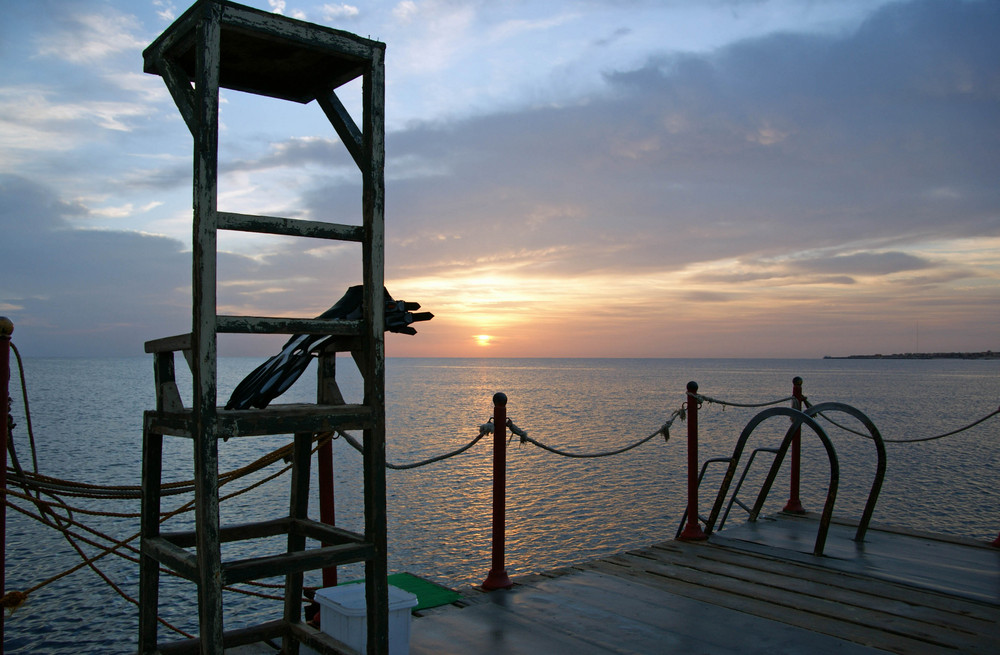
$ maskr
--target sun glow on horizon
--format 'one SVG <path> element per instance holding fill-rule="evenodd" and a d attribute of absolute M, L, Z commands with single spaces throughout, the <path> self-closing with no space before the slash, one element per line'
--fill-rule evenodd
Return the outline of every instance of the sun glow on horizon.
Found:
<path fill-rule="evenodd" d="M 476 335 L 472 335 L 478 346 L 487 347 L 491 345 L 493 338 L 491 335 L 483 334 Z"/>

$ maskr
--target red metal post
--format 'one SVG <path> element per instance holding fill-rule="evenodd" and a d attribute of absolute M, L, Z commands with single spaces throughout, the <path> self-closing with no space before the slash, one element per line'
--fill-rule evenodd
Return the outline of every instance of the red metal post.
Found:
<path fill-rule="evenodd" d="M 806 512 L 800 501 L 799 495 L 800 489 L 801 434 L 801 427 L 797 427 L 793 435 L 791 445 L 790 480 L 790 497 L 782 511 L 797 514 L 805 514 Z M 804 397 L 802 393 L 803 379 L 797 376 L 793 380 L 793 394 L 792 409 L 802 410 Z"/>
<path fill-rule="evenodd" d="M 333 469 L 333 454 L 332 441 L 327 440 L 317 451 L 320 519 L 322 523 L 332 526 L 336 525 L 335 518 L 335 503 Z M 323 587 L 337 586 L 338 582 L 337 566 L 322 568 L 322 581 Z"/>
<path fill-rule="evenodd" d="M 483 590 L 510 589 L 513 585 L 505 569 L 505 496 L 506 474 L 506 412 L 507 396 L 501 392 L 493 395 L 494 411 L 493 494 L 492 523 L 492 558 L 491 569 L 482 585 Z"/>
<path fill-rule="evenodd" d="M 699 472 L 698 461 L 698 402 L 694 395 L 698 389 L 698 384 L 692 381 L 687 384 L 687 407 L 686 414 L 688 430 L 688 504 L 687 523 L 678 538 L 682 540 L 706 540 L 707 536 L 700 526 L 698 518 L 698 476 Z"/>
<path fill-rule="evenodd" d="M 7 455 L 9 431 L 8 424 L 8 410 L 10 367 L 10 343 L 13 330 L 13 323 L 6 317 L 0 317 L 0 447 L 3 453 L 3 464 L 0 468 L 0 491 L 4 495 L 0 500 L 0 598 L 5 594 L 6 512 L 6 485 Z M 4 611 L 0 609 L 0 655 L 4 653 Z"/>

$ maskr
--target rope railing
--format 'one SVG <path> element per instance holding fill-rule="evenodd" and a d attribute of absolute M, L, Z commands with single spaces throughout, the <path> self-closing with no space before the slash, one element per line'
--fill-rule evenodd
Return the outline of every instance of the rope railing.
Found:
<path fill-rule="evenodd" d="M 982 417 L 962 427 L 940 434 L 924 437 L 920 437 L 908 439 L 882 439 L 886 443 L 918 443 L 936 440 L 956 435 L 966 431 L 986 421 L 991 418 L 1000 414 L 1000 407 Z M 853 434 L 867 438 L 871 438 L 870 434 L 866 432 L 857 431 L 834 420 L 821 411 L 817 415 L 840 429 Z M 807 407 L 812 407 L 812 404 L 806 401 Z"/>
<path fill-rule="evenodd" d="M 397 464 L 386 462 L 386 468 L 393 470 L 407 470 L 421 467 L 456 456 L 468 450 L 486 436 L 493 433 L 494 427 L 492 421 L 481 425 L 478 435 L 465 445 L 453 451 L 423 460 L 407 464 Z M 363 445 L 346 431 L 338 430 L 334 432 L 323 433 L 324 435 L 334 439 L 341 438 L 359 453 L 363 453 Z"/>
<path fill-rule="evenodd" d="M 13 466 L 5 467 L 9 480 L 22 489 L 23 493 L 7 489 L 3 505 L 62 533 L 82 560 L 73 566 L 25 590 L 3 594 L 0 605 L 11 612 L 25 602 L 31 593 L 84 567 L 90 568 L 118 594 L 131 603 L 139 605 L 96 564 L 110 554 L 135 563 L 140 552 L 134 544 L 139 532 L 124 539 L 116 539 L 74 518 L 75 514 L 119 518 L 138 518 L 141 514 L 97 510 L 71 505 L 64 498 L 103 500 L 132 500 L 141 498 L 142 485 L 103 485 L 70 481 L 40 473 L 22 360 L 15 347 L 10 344 L 18 363 L 33 470 L 25 471 L 17 460 L 12 439 L 7 442 Z M 735 402 L 697 393 L 697 384 L 689 383 L 685 404 L 670 414 L 666 422 L 653 432 L 622 447 L 593 452 L 574 452 L 553 446 L 531 436 L 498 409 L 496 417 L 479 426 L 478 433 L 468 442 L 453 450 L 415 462 L 402 464 L 387 462 L 385 467 L 392 470 L 412 470 L 443 461 L 467 452 L 488 435 L 493 434 L 497 444 L 505 438 L 505 429 L 511 429 L 511 439 L 517 435 L 520 444 L 528 443 L 557 456 L 576 459 L 609 457 L 623 454 L 647 443 L 661 435 L 668 444 L 671 429 L 676 420 L 688 421 L 689 455 L 697 459 L 697 409 L 702 404 L 716 404 L 724 407 L 759 408 L 797 401 L 802 405 L 813 407 L 801 393 L 801 379 L 796 377 L 796 391 L 792 396 L 761 402 Z M 292 446 L 288 444 L 268 453 L 247 465 L 219 475 L 219 487 L 245 478 L 289 457 Z M 314 434 L 314 452 L 332 440 L 341 439 L 359 453 L 363 452 L 363 444 L 345 430 Z M 958 429 L 934 436 L 909 439 L 884 439 L 888 443 L 915 443 L 945 438 L 964 432 L 1000 414 L 998 409 Z M 242 488 L 220 497 L 220 501 L 242 495 L 287 473 L 292 465 L 287 465 Z M 194 480 L 163 483 L 163 496 L 176 496 L 194 493 Z M 191 499 L 172 510 L 161 513 L 160 522 L 194 509 L 194 503 Z M 229 591 L 278 600 L 282 597 L 235 587 L 226 587 Z M 821 417 L 845 431 L 871 438 L 869 434 L 845 426 L 819 412 Z M 284 585 L 250 582 L 245 584 L 279 590 Z M 163 625 L 185 636 L 191 635 L 159 618 Z M 87 554 L 81 545 L 97 548 L 97 553 Z M 19 505 L 15 501 L 29 503 L 35 507 L 34 511 Z M 688 533 L 688 538 L 703 538 L 696 530 Z M 166 573 L 176 575 L 173 571 L 163 568 Z"/>
<path fill-rule="evenodd" d="M 597 458 L 617 455 L 631 450 L 657 437 L 663 435 L 665 444 L 669 441 L 670 435 L 669 431 L 675 419 L 679 417 L 683 418 L 683 410 L 678 409 L 674 411 L 669 420 L 653 433 L 635 442 L 615 450 L 591 453 L 572 453 L 545 444 L 528 436 L 527 432 L 518 428 L 509 418 L 506 423 L 512 433 L 520 437 L 520 443 L 529 443 L 554 454 L 570 458 Z"/>
<path fill-rule="evenodd" d="M 137 532 L 124 539 L 117 539 L 74 518 L 76 514 L 117 518 L 139 518 L 141 513 L 95 510 L 68 504 L 63 497 L 97 500 L 133 500 L 141 498 L 141 485 L 107 485 L 84 483 L 49 476 L 38 472 L 37 454 L 22 360 L 14 345 L 9 345 L 17 357 L 34 471 L 24 471 L 17 458 L 13 440 L 7 439 L 7 450 L 11 455 L 11 466 L 5 466 L 4 471 L 12 482 L 23 489 L 23 494 L 5 486 L 3 508 L 8 507 L 61 533 L 80 558 L 80 562 L 43 580 L 27 589 L 7 592 L 0 596 L 0 608 L 12 613 L 26 601 L 32 593 L 85 567 L 89 568 L 123 599 L 135 605 L 139 603 L 96 564 L 110 554 L 136 564 L 140 550 L 132 544 L 141 534 Z M 277 462 L 288 459 L 292 445 L 284 445 L 246 465 L 219 475 L 220 487 L 261 471 Z M 288 465 L 246 486 L 220 497 L 221 502 L 247 493 L 286 474 L 292 467 Z M 194 490 L 193 479 L 162 484 L 165 496 L 192 494 Z M 176 509 L 160 513 L 160 522 L 194 510 L 194 500 L 189 500 Z M 228 591 L 281 601 L 283 597 L 230 585 L 225 587 Z M 330 434 L 316 434 L 314 440 L 313 453 L 332 438 Z M 186 637 L 193 636 L 157 616 L 162 625 Z M 250 581 L 241 584 L 275 589 L 273 584 Z M 98 550 L 92 554 L 84 552 L 82 544 Z M 162 567 L 161 572 L 179 577 L 175 571 Z M 35 506 L 34 511 L 18 504 L 18 500 Z M 15 425 L 8 421 L 8 437 Z"/>
<path fill-rule="evenodd" d="M 753 403 L 743 403 L 731 401 L 727 401 L 713 398 L 703 394 L 689 393 L 688 395 L 701 403 L 720 404 L 718 405 L 746 408 L 755 408 L 773 406 L 789 402 L 795 399 L 794 395 L 775 400 Z"/>

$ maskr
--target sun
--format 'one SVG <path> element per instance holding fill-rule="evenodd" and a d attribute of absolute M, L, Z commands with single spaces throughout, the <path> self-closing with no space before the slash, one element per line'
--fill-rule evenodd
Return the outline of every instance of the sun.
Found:
<path fill-rule="evenodd" d="M 475 335 L 473 337 L 478 345 L 483 347 L 490 346 L 493 339 L 492 335 L 481 334 Z"/>

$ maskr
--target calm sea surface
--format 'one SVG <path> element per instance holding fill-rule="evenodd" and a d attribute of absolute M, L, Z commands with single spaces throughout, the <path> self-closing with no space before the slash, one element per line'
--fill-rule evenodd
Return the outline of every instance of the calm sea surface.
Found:
<path fill-rule="evenodd" d="M 392 463 L 406 464 L 451 451 L 471 441 L 492 413 L 492 395 L 500 390 L 508 395 L 508 416 L 531 437 L 563 451 L 585 454 L 615 450 L 654 433 L 682 403 L 686 382 L 697 380 L 702 394 L 721 400 L 752 404 L 790 396 L 793 376 L 805 378 L 804 392 L 812 402 L 837 401 L 853 405 L 869 415 L 887 439 L 915 439 L 954 430 L 997 409 L 1000 398 L 1000 361 L 605 359 L 395 359 L 387 363 L 388 455 Z M 686 424 L 677 420 L 666 443 L 662 437 L 615 457 L 581 459 L 562 457 L 513 439 L 508 452 L 507 570 L 512 576 L 545 570 L 673 538 L 685 504 Z M 142 411 L 153 406 L 152 363 L 146 358 L 115 359 L 27 359 L 25 367 L 40 472 L 58 478 L 90 483 L 136 485 L 140 479 Z M 460 456 L 412 470 L 388 472 L 390 571 L 409 571 L 452 587 L 481 584 L 490 566 L 491 439 L 485 439 Z M 972 430 L 937 441 L 888 445 L 888 473 L 874 521 L 992 541 L 1000 529 L 1000 419 L 994 417 Z M 135 650 L 137 610 L 86 567 L 32 593 L 27 604 L 6 619 L 6 653 L 129 653 Z M 8 508 L 6 590 L 25 590 L 81 561 L 62 535 Z M 872 442 L 830 427 L 841 465 L 841 489 L 835 515 L 858 519 L 874 472 Z M 705 404 L 700 411 L 701 460 L 730 454 L 740 431 L 758 410 Z M 361 529 L 360 455 L 341 439 L 334 442 L 338 525 Z M 288 477 L 284 476 L 222 503 L 223 522 L 271 518 L 287 512 Z M 189 583 L 164 578 L 161 593 L 162 617 L 184 630 L 197 631 L 195 590 Z M 830 468 L 817 440 L 805 434 L 802 500 L 809 510 L 820 511 Z M 280 617 L 280 602 L 234 593 L 226 597 L 227 629 Z M 220 444 L 221 470 L 235 469 L 288 442 L 285 436 L 234 440 Z M 94 563 L 127 595 L 138 597 L 137 565 L 111 555 Z M 165 479 L 191 478 L 190 441 L 166 438 Z M 138 520 L 77 513 L 74 519 L 121 540 L 137 532 Z M 229 392 L 260 360 L 234 357 L 220 361 L 220 388 Z M 23 403 L 13 389 L 16 449 L 24 466 L 31 464 Z M 338 359 L 338 378 L 348 402 L 360 401 L 361 381 L 352 361 Z M 69 500 L 74 507 L 96 511 L 138 512 L 138 501 Z M 315 377 L 310 369 L 281 401 L 310 401 Z M 771 445 L 783 435 L 781 418 L 764 424 L 751 446 Z M 787 499 L 787 474 L 781 475 L 766 509 L 776 512 Z M 280 464 L 222 488 L 234 493 L 280 469 Z M 717 488 L 718 476 L 709 476 L 702 493 L 702 512 Z M 168 522 L 167 529 L 190 528 L 190 514 Z M 341 580 L 362 575 L 358 567 L 343 567 Z M 164 510 L 181 506 L 187 497 L 164 500 Z M 98 550 L 81 543 L 87 555 Z M 306 584 L 319 584 L 317 573 Z"/>

